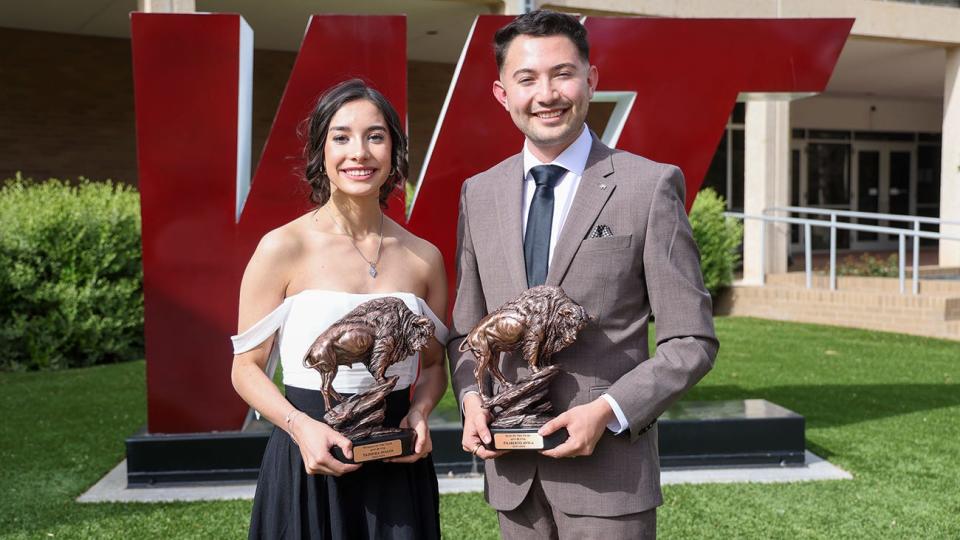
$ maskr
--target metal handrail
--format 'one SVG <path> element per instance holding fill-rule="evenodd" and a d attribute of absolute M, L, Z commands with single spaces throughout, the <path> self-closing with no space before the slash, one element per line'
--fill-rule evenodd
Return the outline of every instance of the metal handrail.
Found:
<path fill-rule="evenodd" d="M 831 290 L 836 290 L 836 231 L 840 229 L 896 235 L 899 237 L 899 255 L 898 264 L 900 292 L 905 294 L 905 272 L 906 236 L 914 237 L 913 256 L 912 294 L 919 294 L 919 238 L 960 241 L 960 237 L 947 236 L 938 232 L 920 231 L 918 223 L 913 230 L 855 223 L 837 222 L 837 214 L 831 215 L 831 221 L 763 215 L 750 215 L 739 212 L 724 212 L 725 216 L 746 220 L 753 219 L 761 221 L 761 279 L 765 279 L 766 270 L 765 249 L 766 223 L 771 222 L 795 224 L 804 226 L 806 288 L 812 288 L 812 262 L 811 229 L 815 226 L 830 228 L 830 263 L 829 270 Z"/>
<path fill-rule="evenodd" d="M 960 225 L 960 221 L 944 220 L 939 218 L 923 216 L 914 216 L 898 214 L 873 213 L 834 209 L 810 207 L 786 206 L 784 207 L 769 207 L 764 210 L 765 215 L 769 212 L 781 211 L 801 214 L 824 215 L 830 215 L 888 221 L 917 222 L 931 224 L 938 224 Z"/>

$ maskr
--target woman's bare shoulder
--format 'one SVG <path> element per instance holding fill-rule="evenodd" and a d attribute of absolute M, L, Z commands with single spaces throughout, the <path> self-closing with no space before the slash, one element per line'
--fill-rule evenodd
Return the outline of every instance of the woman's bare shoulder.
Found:
<path fill-rule="evenodd" d="M 289 262 L 301 255 L 305 247 L 305 229 L 301 217 L 266 233 L 260 240 L 253 257 L 260 262 L 268 262 L 272 263 Z"/>
<path fill-rule="evenodd" d="M 417 236 L 395 222 L 391 220 L 391 224 L 395 231 L 395 235 L 402 246 L 418 259 L 429 265 L 442 264 L 443 260 L 440 250 L 433 244 L 427 240 Z"/>
<path fill-rule="evenodd" d="M 265 234 L 261 239 L 245 270 L 241 286 L 241 298 L 252 295 L 258 297 L 262 295 L 265 303 L 274 307 L 278 299 L 282 299 L 301 259 L 307 249 L 307 230 L 302 216 Z"/>
<path fill-rule="evenodd" d="M 397 225 L 395 226 L 402 230 L 396 233 L 397 238 L 406 249 L 408 254 L 408 269 L 414 270 L 423 288 L 419 294 L 436 313 L 444 313 L 446 309 L 447 283 L 443 255 L 437 247 L 427 240 L 419 237 Z"/>

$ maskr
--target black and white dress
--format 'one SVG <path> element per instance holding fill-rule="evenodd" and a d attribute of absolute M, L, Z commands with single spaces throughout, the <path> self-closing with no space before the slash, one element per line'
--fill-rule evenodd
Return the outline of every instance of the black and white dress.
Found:
<path fill-rule="evenodd" d="M 410 464 L 367 462 L 358 470 L 339 477 L 306 474 L 299 449 L 284 429 L 274 428 L 265 451 L 257 484 L 249 533 L 251 539 L 307 538 L 318 539 L 430 539 L 440 537 L 438 485 L 431 456 Z M 410 293 L 360 294 L 321 290 L 306 290 L 288 298 L 276 309 L 243 333 L 232 338 L 235 355 L 251 350 L 276 333 L 277 339 L 270 356 L 269 365 L 281 361 L 286 398 L 293 406 L 318 420 L 325 413 L 318 373 L 301 365 L 304 355 L 317 336 L 351 310 L 366 301 L 383 296 L 393 296 L 402 300 L 415 313 L 430 317 L 436 325 L 436 338 L 443 344 L 448 331 L 423 300 Z M 387 398 L 386 426 L 396 426 L 408 412 L 411 387 L 418 373 L 418 354 L 387 368 L 387 376 L 400 376 L 396 388 Z M 333 387 L 338 392 L 347 395 L 369 388 L 375 381 L 361 364 L 339 368 Z"/>

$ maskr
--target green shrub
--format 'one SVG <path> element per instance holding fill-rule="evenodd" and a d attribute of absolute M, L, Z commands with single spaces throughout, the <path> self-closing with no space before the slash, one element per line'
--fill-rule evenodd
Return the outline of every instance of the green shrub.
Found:
<path fill-rule="evenodd" d="M 739 221 L 733 218 L 728 218 L 723 215 L 726 209 L 725 201 L 712 188 L 705 188 L 698 193 L 689 215 L 694 237 L 700 252 L 700 262 L 706 288 L 714 295 L 733 282 L 733 272 L 739 261 L 738 247 L 742 240 L 743 227 Z"/>
<path fill-rule="evenodd" d="M 97 183 L 82 179 L 74 185 L 52 179 L 40 184 L 18 177 L 4 181 L 0 190 L 0 370 L 58 369 L 141 358 L 143 353 L 143 306 L 139 198 L 132 188 L 107 182 Z"/>

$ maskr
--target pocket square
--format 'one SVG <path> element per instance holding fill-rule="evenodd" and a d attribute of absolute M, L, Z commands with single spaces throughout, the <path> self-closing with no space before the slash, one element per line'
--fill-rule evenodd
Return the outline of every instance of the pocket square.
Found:
<path fill-rule="evenodd" d="M 589 239 L 610 237 L 614 235 L 612 231 L 607 225 L 597 225 L 592 231 L 588 237 Z"/>

